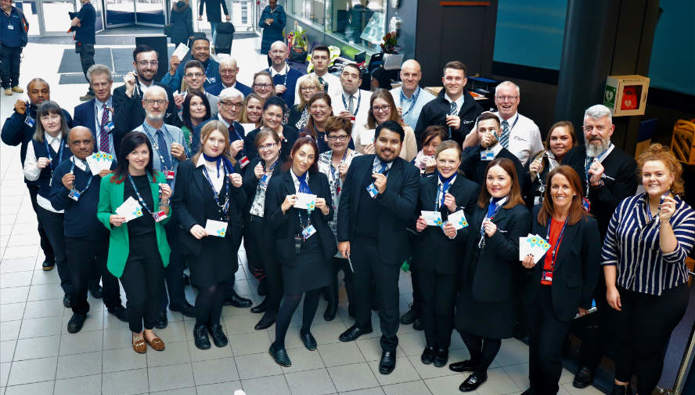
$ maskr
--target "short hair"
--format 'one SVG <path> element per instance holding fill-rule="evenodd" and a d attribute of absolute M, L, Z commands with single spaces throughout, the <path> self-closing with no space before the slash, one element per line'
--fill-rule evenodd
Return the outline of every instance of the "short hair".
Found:
<path fill-rule="evenodd" d="M 230 55 L 228 54 L 220 54 L 216 56 L 220 67 L 224 65 L 233 67 L 238 68 L 238 63 L 236 59 Z"/>
<path fill-rule="evenodd" d="M 372 108 L 376 99 L 381 99 L 387 102 L 390 108 L 390 115 L 389 120 L 398 122 L 402 121 L 395 103 L 394 99 L 389 90 L 379 88 L 371 95 L 367 121 L 367 127 L 371 129 L 376 127 L 376 119 L 373 113 Z"/>
<path fill-rule="evenodd" d="M 107 80 L 110 82 L 113 82 L 111 70 L 106 66 L 102 64 L 94 64 L 88 68 L 87 73 L 87 77 L 90 82 L 91 83 L 93 75 L 98 74 L 103 74 L 107 76 Z"/>
<path fill-rule="evenodd" d="M 282 110 L 283 115 L 286 113 L 287 109 L 286 103 L 281 97 L 275 96 L 273 96 L 268 98 L 265 102 L 263 106 L 263 112 L 264 112 L 271 106 L 279 106 Z"/>
<path fill-rule="evenodd" d="M 158 55 L 157 51 L 148 45 L 146 44 L 140 44 L 135 47 L 135 48 L 132 54 L 133 54 L 133 61 L 136 62 L 137 60 L 137 56 L 141 53 L 146 52 L 150 52 L 154 51 Z"/>
<path fill-rule="evenodd" d="M 389 120 L 385 122 L 376 127 L 375 131 L 375 135 L 374 139 L 377 140 L 382 130 L 386 129 L 395 133 L 398 133 L 401 143 L 403 142 L 405 133 L 403 127 L 397 122 Z"/>
<path fill-rule="evenodd" d="M 435 151 L 435 159 L 442 152 L 449 149 L 455 149 L 457 152 L 460 160 L 461 155 L 462 151 L 461 146 L 460 144 L 453 140 L 445 140 L 447 141 L 442 141 L 437 147 Z"/>
<path fill-rule="evenodd" d="M 341 117 L 336 117 L 332 116 L 328 118 L 326 126 L 326 132 L 325 130 L 327 136 L 340 130 L 347 132 L 349 137 L 351 136 L 351 132 L 353 125 L 350 119 L 348 119 Z"/>
<path fill-rule="evenodd" d="M 499 128 L 500 125 L 500 121 L 498 116 L 494 113 L 487 111 L 482 113 L 481 113 L 476 120 L 476 126 L 482 121 L 493 119 L 497 124 Z"/>
<path fill-rule="evenodd" d="M 323 85 L 319 80 L 314 74 L 308 74 L 303 76 L 298 79 L 297 84 L 299 91 L 299 103 L 296 107 L 301 110 L 302 110 L 306 107 L 307 103 L 301 94 L 301 89 L 306 86 L 312 86 L 318 90 L 316 91 L 323 91 L 324 89 Z"/>
<path fill-rule="evenodd" d="M 286 44 L 281 40 L 277 40 L 272 43 L 269 48 L 272 50 L 273 47 L 277 45 L 280 45 L 284 46 L 286 52 L 288 49 L 288 48 Z"/>
<path fill-rule="evenodd" d="M 463 62 L 455 60 L 456 61 L 450 61 L 445 64 L 443 68 L 443 74 L 445 73 L 446 69 L 451 69 L 462 70 L 465 78 L 467 75 L 467 68 L 465 64 Z"/>
<path fill-rule="evenodd" d="M 612 115 L 611 111 L 607 106 L 600 104 L 596 104 L 586 109 L 584 114 L 584 118 L 588 117 L 597 120 L 607 116 L 612 123 Z"/>
<path fill-rule="evenodd" d="M 258 76 L 264 76 L 268 77 L 273 85 L 274 85 L 274 82 L 272 76 L 269 72 L 265 70 L 260 70 L 262 71 L 257 72 L 253 75 L 252 84 L 252 85 L 255 84 L 255 81 Z"/>
<path fill-rule="evenodd" d="M 32 84 L 37 83 L 42 83 L 46 85 L 49 89 L 50 92 L 50 86 L 47 81 L 43 80 L 45 79 L 38 77 L 36 77 L 32 79 L 27 83 L 26 90 L 29 91 Z"/>
<path fill-rule="evenodd" d="M 262 141 L 269 137 L 273 139 L 277 144 L 281 144 L 281 139 L 277 133 L 273 130 L 268 127 L 262 126 L 256 136 L 254 140 L 254 145 L 257 149 L 259 147 Z"/>
<path fill-rule="evenodd" d="M 66 118 L 61 108 L 57 102 L 49 100 L 46 100 L 39 105 L 36 112 L 35 131 L 33 139 L 41 143 L 44 141 L 44 131 L 43 124 L 39 121 L 43 115 L 52 114 L 58 114 L 61 118 L 61 133 L 66 137 L 69 131 Z"/>
<path fill-rule="evenodd" d="M 311 54 L 312 52 L 312 57 L 314 53 L 318 51 L 322 51 L 327 52 L 330 58 L 330 48 L 329 50 L 328 46 L 322 45 L 318 45 L 313 48 Z"/>
<path fill-rule="evenodd" d="M 486 185 L 487 176 L 490 169 L 495 166 L 499 166 L 510 176 L 512 183 L 510 192 L 508 196 L 508 200 L 504 207 L 507 209 L 512 208 L 520 204 L 525 204 L 521 194 L 521 190 L 519 180 L 519 176 L 516 171 L 514 163 L 511 159 L 505 158 L 496 158 L 489 163 L 485 171 L 482 181 L 481 191 L 477 202 L 479 207 L 484 208 L 488 206 L 491 196 Z"/>
<path fill-rule="evenodd" d="M 195 42 L 202 40 L 207 42 L 209 46 L 210 42 L 210 41 L 202 32 L 203 35 L 199 36 L 195 36 L 192 41 L 191 46 L 195 46 Z M 197 33 L 197 34 L 201 34 L 201 33 Z"/>
<path fill-rule="evenodd" d="M 421 146 L 427 145 L 430 141 L 436 137 L 440 137 L 441 141 L 443 142 L 448 139 L 448 134 L 447 130 L 444 126 L 438 125 L 429 125 L 425 130 L 422 136 L 421 141 Z"/>
<path fill-rule="evenodd" d="M 242 92 L 235 88 L 225 88 L 219 93 L 218 97 L 220 101 L 227 99 L 233 99 L 239 97 L 243 100 L 244 96 Z"/>
<path fill-rule="evenodd" d="M 551 195 L 551 183 L 554 176 L 559 174 L 565 177 L 568 181 L 575 194 L 572 200 L 567 218 L 568 225 L 575 224 L 588 215 L 583 205 L 583 197 L 582 182 L 579 176 L 572 167 L 565 165 L 561 165 L 550 171 L 546 177 L 546 181 L 547 185 L 543 194 L 543 202 L 538 213 L 537 220 L 539 224 L 546 225 L 548 221 L 554 215 L 554 204 Z"/>
<path fill-rule="evenodd" d="M 184 76 L 186 72 L 186 71 L 191 68 L 197 68 L 202 69 L 204 73 L 206 68 L 205 68 L 203 64 L 199 61 L 194 59 L 190 60 L 185 64 L 184 69 Z"/>
<path fill-rule="evenodd" d="M 575 147 L 577 144 L 577 140 L 576 135 L 573 124 L 568 121 L 558 121 L 551 126 L 548 133 L 546 137 L 545 143 L 546 149 L 550 149 L 550 140 L 554 130 L 559 127 L 566 127 L 568 130 L 571 137 L 572 143 L 572 147 Z"/>
<path fill-rule="evenodd" d="M 674 179 L 673 183 L 670 190 L 674 195 L 684 195 L 684 182 L 682 176 L 683 169 L 681 164 L 670 150 L 670 149 L 657 143 L 658 144 L 651 144 L 648 149 L 640 154 L 637 159 L 637 172 L 640 179 L 642 178 L 642 168 L 647 161 L 661 161 L 669 170 Z"/>
<path fill-rule="evenodd" d="M 143 96 L 143 100 L 154 95 L 164 96 L 164 97 L 168 102 L 168 98 L 167 91 L 162 87 L 154 84 L 148 88 L 144 93 Z"/>
<path fill-rule="evenodd" d="M 347 68 L 352 68 L 356 70 L 358 74 L 360 79 L 362 78 L 361 71 L 361 70 L 357 64 L 355 63 L 349 63 L 345 65 L 344 64 L 343 70 L 345 70 Z"/>
<path fill-rule="evenodd" d="M 507 80 L 502 82 L 495 87 L 495 95 L 496 97 L 499 88 L 502 87 L 511 87 L 515 88 L 518 97 L 519 95 L 520 97 L 520 87 L 515 83 L 511 81 Z"/>

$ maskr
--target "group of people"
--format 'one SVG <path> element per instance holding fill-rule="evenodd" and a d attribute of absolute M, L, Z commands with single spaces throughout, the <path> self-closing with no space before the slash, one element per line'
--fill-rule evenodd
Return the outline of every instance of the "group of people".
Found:
<path fill-rule="evenodd" d="M 563 347 L 572 322 L 583 320 L 586 328 L 575 386 L 587 387 L 607 344 L 617 344 L 614 394 L 631 394 L 630 380 L 636 374 L 638 394 L 649 394 L 659 380 L 667 340 L 688 306 L 686 259 L 695 243 L 695 211 L 683 201 L 682 167 L 667 148 L 654 144 L 635 161 L 610 141 L 614 129 L 610 110 L 601 104 L 586 109 L 580 136 L 569 121 L 554 123 L 543 142 L 537 124 L 518 112 L 520 89 L 511 80 L 499 84 L 493 94 L 497 112 L 484 111 L 467 89 L 466 65 L 454 60 L 443 67 L 442 90 L 436 95 L 420 87 L 421 65 L 411 58 L 401 65 L 401 87 L 371 92 L 360 89 L 362 76 L 359 66 L 348 63 L 338 76 L 328 73 L 329 49 L 319 45 L 312 50 L 313 73 L 303 75 L 287 65 L 287 45 L 278 41 L 269 46 L 270 67 L 255 73 L 250 87 L 235 80 L 240 67 L 231 56 L 211 57 L 209 41 L 200 37 L 193 42 L 191 61 L 175 62 L 161 81 L 153 81 L 160 64 L 156 50 L 139 45 L 133 53 L 133 70 L 115 90 L 110 68 L 96 63 L 87 72 L 94 98 L 74 108 L 74 118 L 50 98 L 49 84 L 37 77 L 27 84 L 29 102 L 19 101 L 1 129 L 4 143 L 19 146 L 25 180 L 38 218 L 45 271 L 57 266 L 66 307 L 73 309 L 67 332 L 79 332 L 88 315 L 87 293 L 103 298 L 109 312 L 129 324 L 134 352 L 163 351 L 166 343 L 153 331 L 167 326 L 166 308 L 195 318 L 194 343 L 200 350 L 229 344 L 220 321 L 224 304 L 246 309 L 253 304 L 234 291 L 239 249 L 243 241 L 249 269 L 258 282 L 258 293 L 266 298 L 250 310 L 262 315 L 254 329 L 276 328 L 269 354 L 280 366 L 292 365 L 284 342 L 295 310 L 304 298 L 299 336 L 307 350 L 318 348 L 310 329 L 322 295 L 329 301 L 322 318 L 333 321 L 338 310 L 339 278 L 344 279 L 353 325 L 337 337 L 346 343 L 372 331 L 372 311 L 377 309 L 381 331 L 379 373 L 390 374 L 396 366 L 399 324 L 411 324 L 424 331 L 426 342 L 421 363 L 445 367 L 454 327 L 470 352 L 470 359 L 449 364 L 450 370 L 470 373 L 458 389 L 471 392 L 482 385 L 503 341 L 522 325 L 529 331 L 529 394 L 557 394 Z M 413 285 L 413 306 L 400 316 L 398 282 L 403 262 L 409 263 Z M 520 238 L 537 234 L 550 246 L 544 254 L 520 256 Z M 111 168 L 92 172 L 88 158 L 97 151 L 113 156 Z M 198 294 L 193 306 L 185 299 L 185 267 Z M 120 299 L 120 285 L 125 289 L 126 308 Z M 635 194 L 639 182 L 645 192 Z"/>

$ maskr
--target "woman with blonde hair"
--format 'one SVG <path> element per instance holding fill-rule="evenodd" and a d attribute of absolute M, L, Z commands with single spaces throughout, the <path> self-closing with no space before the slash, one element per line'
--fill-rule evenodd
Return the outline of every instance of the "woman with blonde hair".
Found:
<path fill-rule="evenodd" d="M 325 91 L 324 90 L 323 86 L 315 75 L 312 74 L 301 77 L 297 82 L 299 95 L 297 96 L 299 99 L 298 105 L 291 106 L 288 119 L 288 124 L 300 130 L 301 130 L 306 126 L 310 116 L 308 107 L 308 103 L 312 96 L 316 93 Z"/>

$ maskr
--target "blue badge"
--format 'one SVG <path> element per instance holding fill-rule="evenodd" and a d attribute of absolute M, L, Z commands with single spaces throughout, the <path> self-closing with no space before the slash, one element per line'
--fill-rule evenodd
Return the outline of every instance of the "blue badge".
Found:
<path fill-rule="evenodd" d="M 374 183 L 369 184 L 366 189 L 367 190 L 370 196 L 370 197 L 374 198 L 379 194 L 378 190 L 374 184 Z"/>

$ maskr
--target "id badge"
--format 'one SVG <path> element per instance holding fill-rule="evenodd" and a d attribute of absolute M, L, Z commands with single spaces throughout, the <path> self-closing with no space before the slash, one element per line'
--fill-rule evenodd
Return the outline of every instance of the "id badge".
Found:
<path fill-rule="evenodd" d="M 240 160 L 240 164 L 241 168 L 245 168 L 250 162 L 247 156 L 243 156 Z"/>
<path fill-rule="evenodd" d="M 107 133 L 111 131 L 114 127 L 114 123 L 111 121 L 105 125 L 104 129 Z"/>
<path fill-rule="evenodd" d="M 175 176 L 175 172 L 171 170 L 167 170 L 166 172 L 165 170 L 165 175 L 167 180 L 174 180 Z"/>
<path fill-rule="evenodd" d="M 263 187 L 267 187 L 267 186 L 268 180 L 267 182 L 268 177 L 267 174 L 264 174 L 259 181 L 259 182 Z"/>
<path fill-rule="evenodd" d="M 302 230 L 302 236 L 304 241 L 305 241 L 310 238 L 310 237 L 316 233 L 316 230 L 314 226 L 312 225 L 310 225 L 308 226 Z"/>
<path fill-rule="evenodd" d="M 153 219 L 154 217 L 155 222 L 160 222 L 167 218 L 167 215 L 166 215 L 164 210 L 161 210 L 153 214 Z"/>
<path fill-rule="evenodd" d="M 494 152 L 491 150 L 481 150 L 480 153 L 480 159 L 486 161 L 490 161 L 494 159 Z"/>
<path fill-rule="evenodd" d="M 370 197 L 375 198 L 378 194 L 379 193 L 378 190 L 374 184 L 374 183 L 369 184 L 366 189 L 367 190 L 370 196 Z"/>
<path fill-rule="evenodd" d="M 294 241 L 295 251 L 296 255 L 299 255 L 301 251 L 302 243 L 303 245 L 303 240 L 302 236 L 297 235 L 294 237 Z"/>
<path fill-rule="evenodd" d="M 553 276 L 553 272 L 551 271 L 545 271 L 545 269 L 542 273 L 541 284 L 546 285 L 552 285 Z"/>
<path fill-rule="evenodd" d="M 588 198 L 584 197 L 582 202 L 583 206 L 587 213 L 589 213 L 591 208 L 591 204 Z"/>
<path fill-rule="evenodd" d="M 31 116 L 27 115 L 25 119 L 24 123 L 31 128 L 33 128 L 35 125 L 35 120 Z"/>
<path fill-rule="evenodd" d="M 69 193 L 68 197 L 77 202 L 79 199 L 81 195 L 80 192 L 75 189 L 72 189 Z"/>
<path fill-rule="evenodd" d="M 8 30 L 14 30 L 14 26 L 12 24 L 8 24 Z"/>

